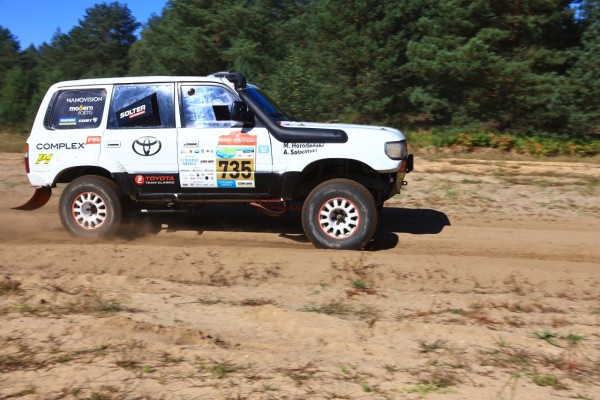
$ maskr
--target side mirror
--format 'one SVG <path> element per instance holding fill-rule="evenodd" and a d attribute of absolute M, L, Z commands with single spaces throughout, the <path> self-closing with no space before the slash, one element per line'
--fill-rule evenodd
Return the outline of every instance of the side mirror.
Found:
<path fill-rule="evenodd" d="M 250 125 L 250 126 L 254 125 L 255 119 L 254 114 L 247 106 L 245 102 L 241 101 L 235 101 L 229 106 L 230 120 L 242 122 L 245 126 Z"/>

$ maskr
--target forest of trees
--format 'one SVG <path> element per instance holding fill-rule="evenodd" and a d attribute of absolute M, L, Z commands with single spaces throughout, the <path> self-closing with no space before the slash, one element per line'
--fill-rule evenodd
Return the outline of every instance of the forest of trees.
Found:
<path fill-rule="evenodd" d="M 94 77 L 148 75 L 203 75 L 226 69 L 244 72 L 250 81 L 266 89 L 290 113 L 302 119 L 391 125 L 406 130 L 431 130 L 453 128 L 524 134 L 558 134 L 581 135 L 600 132 L 600 0 L 366 0 L 220 0 L 169 0 L 162 12 L 147 21 L 136 21 L 127 6 L 117 2 L 99 4 L 89 9 L 68 33 L 57 32 L 49 43 L 22 49 L 16 36 L 0 25 L 0 128 L 28 130 L 47 87 L 58 81 Z"/>

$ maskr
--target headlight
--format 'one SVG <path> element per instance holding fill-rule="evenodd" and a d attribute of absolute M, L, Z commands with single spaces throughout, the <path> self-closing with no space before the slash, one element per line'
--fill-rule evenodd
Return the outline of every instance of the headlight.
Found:
<path fill-rule="evenodd" d="M 385 152 L 388 157 L 392 159 L 397 160 L 402 159 L 408 156 L 408 151 L 406 142 L 407 141 L 403 140 L 401 141 L 389 142 L 385 143 Z"/>

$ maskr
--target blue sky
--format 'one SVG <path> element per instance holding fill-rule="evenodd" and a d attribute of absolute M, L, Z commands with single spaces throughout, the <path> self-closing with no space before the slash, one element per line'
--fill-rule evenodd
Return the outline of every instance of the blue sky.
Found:
<path fill-rule="evenodd" d="M 38 47 L 44 42 L 50 42 L 55 32 L 60 29 L 62 33 L 67 33 L 84 17 L 86 9 L 103 2 L 110 3 L 114 0 L 0 0 L 0 26 L 9 29 L 19 42 L 21 49 L 26 49 L 31 43 Z M 152 14 L 160 15 L 168 0 L 136 0 L 132 1 L 120 0 L 119 2 L 128 6 L 136 20 L 141 23 L 145 23 Z"/>

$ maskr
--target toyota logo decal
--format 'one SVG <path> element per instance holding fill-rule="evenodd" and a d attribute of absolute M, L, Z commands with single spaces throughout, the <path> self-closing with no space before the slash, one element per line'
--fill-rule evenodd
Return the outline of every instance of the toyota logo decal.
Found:
<path fill-rule="evenodd" d="M 156 154 L 161 150 L 162 146 L 161 142 L 157 138 L 150 136 L 145 136 L 135 140 L 132 145 L 132 148 L 135 153 L 141 156 L 152 156 Z"/>

